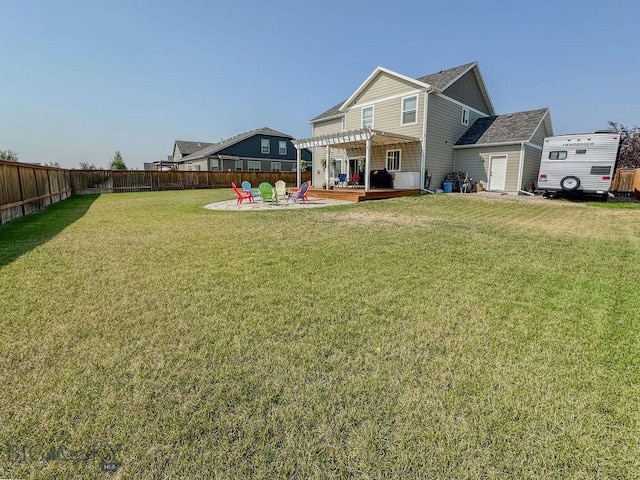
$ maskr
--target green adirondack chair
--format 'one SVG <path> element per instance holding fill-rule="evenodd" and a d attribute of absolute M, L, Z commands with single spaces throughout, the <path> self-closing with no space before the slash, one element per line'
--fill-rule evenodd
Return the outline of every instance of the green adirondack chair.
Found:
<path fill-rule="evenodd" d="M 265 203 L 265 201 L 270 201 L 275 203 L 277 200 L 276 193 L 271 184 L 267 182 L 264 182 L 259 184 L 258 188 L 260 192 L 262 199 L 262 203 Z"/>

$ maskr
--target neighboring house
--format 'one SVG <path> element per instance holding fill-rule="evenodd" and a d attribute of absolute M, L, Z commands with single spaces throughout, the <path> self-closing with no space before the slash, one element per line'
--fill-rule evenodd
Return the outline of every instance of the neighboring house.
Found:
<path fill-rule="evenodd" d="M 482 180 L 489 190 L 515 192 L 522 190 L 533 191 L 537 180 L 544 137 L 553 135 L 549 109 L 542 109 L 481 118 L 475 121 L 469 129 L 454 145 L 454 169 L 467 172 L 476 181 Z"/>
<path fill-rule="evenodd" d="M 379 66 L 348 98 L 311 120 L 313 137 L 293 142 L 299 148 L 313 148 L 312 183 L 316 186 L 333 182 L 339 173 L 345 173 L 350 180 L 357 172 L 366 189 L 370 189 L 370 176 L 363 173 L 385 169 L 393 175 L 395 188 L 440 188 L 447 173 L 463 169 L 456 164 L 454 146 L 480 118 L 497 117 L 487 90 L 476 62 L 467 64 L 414 79 Z M 511 114 L 516 119 L 509 125 L 520 128 L 516 123 L 529 118 L 525 115 Z M 523 144 L 518 135 L 505 136 L 511 144 Z M 335 159 L 335 169 L 322 167 L 324 159 Z M 474 151 L 471 145 L 459 145 L 468 148 L 461 156 L 467 159 Z M 530 135 L 523 142 L 538 145 L 537 140 Z M 550 121 L 545 124 L 545 134 L 552 135 Z M 513 182 L 505 182 L 504 189 L 510 188 Z M 481 145 L 478 149 L 486 149 L 488 145 Z"/>
<path fill-rule="evenodd" d="M 168 171 L 170 170 L 177 169 L 178 162 L 173 162 L 173 156 L 169 155 L 166 160 L 155 161 L 151 163 L 144 163 L 144 170 Z M 176 150 L 175 145 L 174 147 L 174 153 Z M 184 141 L 180 143 L 185 143 Z"/>
<path fill-rule="evenodd" d="M 176 140 L 174 144 L 173 154 L 171 156 L 171 160 L 174 162 L 179 162 L 182 158 L 192 154 L 196 152 L 214 144 L 206 142 L 201 142 L 187 141 Z"/>
<path fill-rule="evenodd" d="M 183 157 L 178 162 L 178 170 L 240 171 L 294 171 L 296 167 L 297 155 L 296 149 L 292 143 L 293 137 L 269 128 L 264 127 L 237 135 L 233 137 L 214 144 L 210 144 Z M 312 162 L 310 150 L 302 149 L 301 154 L 301 159 L 308 163 Z"/>

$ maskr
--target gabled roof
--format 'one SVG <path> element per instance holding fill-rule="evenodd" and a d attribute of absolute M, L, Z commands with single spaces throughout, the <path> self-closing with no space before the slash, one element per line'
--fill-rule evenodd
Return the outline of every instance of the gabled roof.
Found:
<path fill-rule="evenodd" d="M 343 115 L 344 114 L 340 111 L 340 107 L 347 101 L 343 100 L 328 110 L 317 116 L 311 120 L 312 123 L 320 119 L 328 119 L 334 117 Z"/>
<path fill-rule="evenodd" d="M 340 108 L 340 111 L 343 111 L 360 95 L 379 73 L 385 73 L 389 75 L 413 84 L 418 88 L 422 88 L 426 89 L 430 87 L 430 85 L 424 83 L 380 66 L 378 66 L 369 76 L 343 104 Z"/>
<path fill-rule="evenodd" d="M 313 118 L 309 123 L 314 123 L 321 120 L 325 120 L 345 114 L 344 110 L 369 84 L 379 73 L 383 72 L 408 82 L 415 84 L 417 88 L 432 88 L 437 91 L 442 92 L 471 69 L 476 68 L 476 76 L 481 89 L 486 98 L 486 102 L 491 109 L 493 108 L 481 75 L 477 66 L 477 62 L 469 63 L 427 75 L 414 79 L 401 74 L 379 66 L 369 76 L 347 100 L 339 103 L 323 113 Z"/>
<path fill-rule="evenodd" d="M 206 142 L 184 141 L 176 140 L 175 144 L 184 157 L 195 152 L 211 145 L 213 143 Z"/>
<path fill-rule="evenodd" d="M 456 143 L 453 147 L 472 146 L 484 146 L 496 144 L 520 143 L 530 141 L 535 132 L 542 122 L 547 117 L 548 111 L 547 107 L 542 109 L 478 118 Z"/>
<path fill-rule="evenodd" d="M 195 152 L 188 156 L 181 159 L 181 161 L 203 158 L 216 153 L 251 137 L 257 135 L 267 135 L 290 139 L 294 137 L 267 127 L 261 128 L 242 133 L 230 138 L 217 143 L 212 144 Z"/>
<path fill-rule="evenodd" d="M 467 64 L 430 74 L 420 77 L 416 80 L 429 85 L 441 91 L 445 90 L 448 87 L 456 80 L 466 73 L 478 63 L 472 62 Z"/>

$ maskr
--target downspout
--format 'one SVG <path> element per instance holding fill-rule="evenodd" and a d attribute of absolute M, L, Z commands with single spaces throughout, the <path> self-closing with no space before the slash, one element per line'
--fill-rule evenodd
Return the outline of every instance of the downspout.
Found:
<path fill-rule="evenodd" d="M 423 114 L 423 123 L 422 146 L 421 159 L 420 182 L 420 189 L 423 191 L 427 191 L 425 186 L 426 178 L 426 159 L 427 137 L 428 104 L 429 94 L 434 90 L 431 88 L 424 90 L 425 96 Z"/>

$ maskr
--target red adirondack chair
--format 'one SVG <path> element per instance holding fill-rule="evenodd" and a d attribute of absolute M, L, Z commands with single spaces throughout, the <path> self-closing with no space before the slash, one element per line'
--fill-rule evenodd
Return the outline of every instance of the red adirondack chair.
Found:
<path fill-rule="evenodd" d="M 252 196 L 251 192 L 241 191 L 239 190 L 234 182 L 230 182 L 233 189 L 237 196 L 237 204 L 241 204 L 244 199 L 249 199 L 250 203 L 254 202 L 253 196 Z"/>

